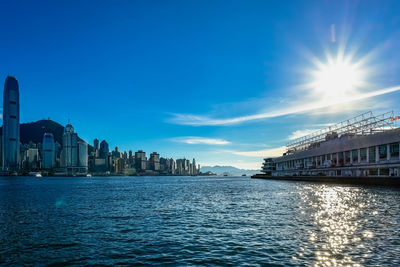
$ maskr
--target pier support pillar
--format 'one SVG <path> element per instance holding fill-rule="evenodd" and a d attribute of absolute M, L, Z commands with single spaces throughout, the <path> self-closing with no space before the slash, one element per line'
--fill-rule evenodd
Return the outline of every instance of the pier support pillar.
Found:
<path fill-rule="evenodd" d="M 378 163 L 379 161 L 379 146 L 376 146 L 375 149 L 375 163 Z"/>
<path fill-rule="evenodd" d="M 360 149 L 357 150 L 358 155 L 357 162 L 360 163 L 361 161 Z"/>
<path fill-rule="evenodd" d="M 366 160 L 368 164 L 369 162 L 369 147 L 367 147 L 366 150 Z"/>
<path fill-rule="evenodd" d="M 390 161 L 391 157 L 390 150 L 390 146 L 391 145 L 387 144 L 387 161 Z"/>

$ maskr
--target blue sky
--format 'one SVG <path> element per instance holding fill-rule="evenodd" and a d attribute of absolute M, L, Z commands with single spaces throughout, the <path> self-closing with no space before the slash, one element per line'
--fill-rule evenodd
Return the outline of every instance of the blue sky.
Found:
<path fill-rule="evenodd" d="M 278 155 L 289 139 L 370 110 L 376 113 L 392 110 L 399 116 L 400 84 L 400 1 L 257 1 L 3 1 L 0 11 L 0 77 L 14 75 L 19 79 L 21 100 L 21 122 L 28 122 L 49 117 L 63 124 L 71 121 L 79 135 L 91 143 L 94 138 L 107 140 L 112 148 L 116 146 L 123 150 L 158 151 L 162 156 L 195 158 L 203 165 L 231 165 L 244 168 L 259 168 L 263 156 Z M 334 90 L 315 90 L 315 72 L 332 57 L 334 62 L 338 54 L 349 60 L 348 64 L 356 64 L 362 72 L 362 83 L 345 95 Z"/>

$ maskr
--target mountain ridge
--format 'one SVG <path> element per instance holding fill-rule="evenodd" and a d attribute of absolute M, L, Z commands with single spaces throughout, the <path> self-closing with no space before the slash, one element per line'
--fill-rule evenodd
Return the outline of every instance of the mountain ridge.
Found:
<path fill-rule="evenodd" d="M 261 172 L 259 171 L 261 170 L 247 169 L 242 169 L 231 166 L 225 166 L 216 165 L 212 166 L 202 166 L 200 169 L 200 171 L 204 173 L 210 171 L 218 175 L 228 174 L 236 176 L 240 176 L 244 174 L 249 175 L 253 175 Z"/>

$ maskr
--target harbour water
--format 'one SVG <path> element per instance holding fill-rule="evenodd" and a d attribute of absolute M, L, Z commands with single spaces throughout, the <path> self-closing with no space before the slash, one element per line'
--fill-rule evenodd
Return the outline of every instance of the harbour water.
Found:
<path fill-rule="evenodd" d="M 400 266 L 400 190 L 387 187 L 350 186 L 303 182 L 256 180 L 245 177 L 232 178 L 202 177 L 121 177 L 65 178 L 1 177 L 0 185 L 0 265 L 38 264 L 105 265 L 127 264 L 184 265 L 206 264 L 211 265 L 256 265 L 296 266 L 305 265 L 330 266 L 340 265 L 378 266 Z"/>

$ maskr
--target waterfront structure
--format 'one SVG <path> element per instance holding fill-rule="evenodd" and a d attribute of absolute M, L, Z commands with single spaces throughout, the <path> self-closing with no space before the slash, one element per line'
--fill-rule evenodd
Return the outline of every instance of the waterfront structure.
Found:
<path fill-rule="evenodd" d="M 287 152 L 280 157 L 264 159 L 263 172 L 272 176 L 350 176 L 354 177 L 377 176 L 400 176 L 400 128 L 394 128 L 392 119 L 393 113 L 386 113 L 378 116 L 374 116 L 371 111 L 358 116 L 312 134 L 295 140 L 291 142 L 287 145 Z"/>
<path fill-rule="evenodd" d="M 43 137 L 42 146 L 42 168 L 45 169 L 53 169 L 56 165 L 55 166 L 56 160 L 56 147 L 53 134 L 51 133 L 45 133 Z"/>
<path fill-rule="evenodd" d="M 12 172 L 17 172 L 20 168 L 20 114 L 19 91 L 19 87 L 17 79 L 14 77 L 8 76 L 5 81 L 4 87 L 3 102 L 3 115 L 2 150 L 2 167 L 3 171 Z"/>

